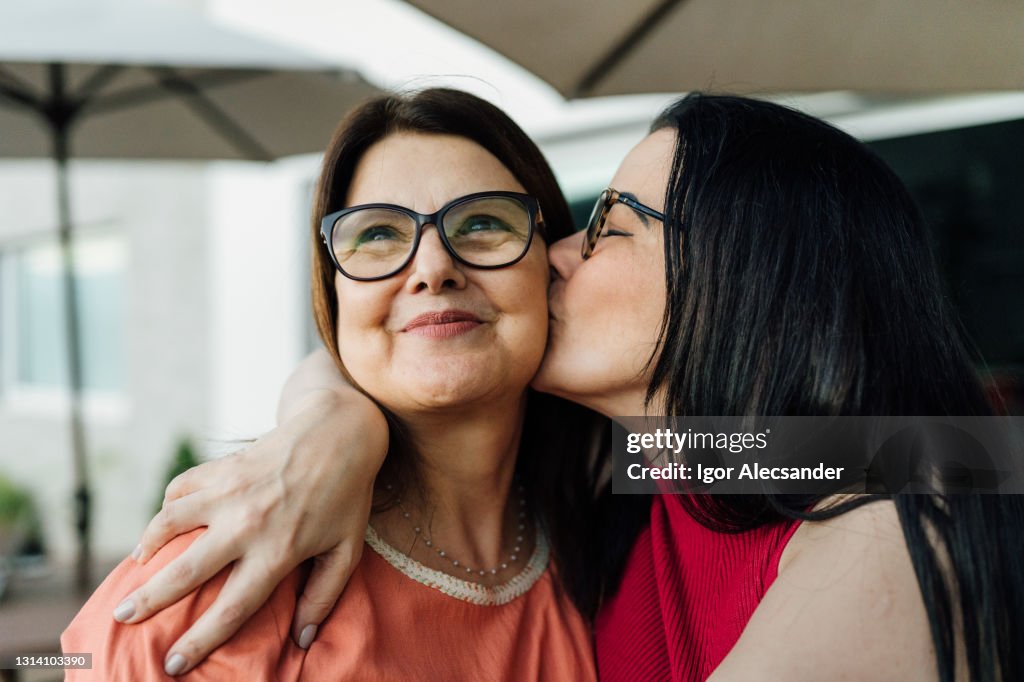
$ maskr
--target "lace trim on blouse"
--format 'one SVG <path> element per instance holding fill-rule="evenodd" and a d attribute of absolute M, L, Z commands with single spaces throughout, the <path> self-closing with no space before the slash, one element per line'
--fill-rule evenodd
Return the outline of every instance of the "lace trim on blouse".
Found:
<path fill-rule="evenodd" d="M 408 577 L 451 597 L 482 606 L 494 606 L 506 604 L 525 594 L 545 572 L 549 561 L 549 546 L 544 532 L 538 526 L 536 544 L 533 552 L 522 571 L 506 582 L 493 586 L 488 586 L 460 579 L 438 570 L 427 567 L 391 546 L 369 525 L 365 535 L 365 542 L 389 564 Z"/>

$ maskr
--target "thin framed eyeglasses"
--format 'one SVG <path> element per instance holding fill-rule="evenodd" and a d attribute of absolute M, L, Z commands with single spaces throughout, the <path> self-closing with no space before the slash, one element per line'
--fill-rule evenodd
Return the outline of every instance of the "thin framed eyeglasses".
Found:
<path fill-rule="evenodd" d="M 543 218 L 537 201 L 529 195 L 513 192 L 492 191 L 470 194 L 453 200 L 431 214 L 422 214 L 394 204 L 378 203 L 359 205 L 333 212 L 322 218 L 320 234 L 334 264 L 344 276 L 357 281 L 372 281 L 388 278 L 403 270 L 414 258 L 426 226 L 434 225 L 446 250 L 458 262 L 475 268 L 494 269 L 511 266 L 524 257 L 530 247 L 536 227 L 543 227 Z"/>
<path fill-rule="evenodd" d="M 606 188 L 600 194 L 595 204 L 586 228 L 586 233 L 582 245 L 582 259 L 587 259 L 591 256 L 598 240 L 602 236 L 607 216 L 616 203 L 621 203 L 638 212 L 664 222 L 664 214 L 638 201 L 633 197 L 612 188 Z"/>

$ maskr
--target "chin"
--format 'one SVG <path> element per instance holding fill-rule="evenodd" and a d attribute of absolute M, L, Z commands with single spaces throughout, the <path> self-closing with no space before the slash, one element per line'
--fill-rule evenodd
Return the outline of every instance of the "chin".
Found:
<path fill-rule="evenodd" d="M 622 388 L 621 384 L 608 374 L 609 363 L 597 357 L 580 357 L 578 353 L 568 358 L 549 352 L 531 383 L 533 389 L 571 401 L 600 413 L 609 415 L 608 397 L 618 395 L 617 388 Z"/>
<path fill-rule="evenodd" d="M 416 404 L 438 407 L 457 406 L 475 399 L 486 391 L 487 382 L 478 377 L 466 376 L 459 373 L 444 375 L 436 375 L 427 371 L 411 380 L 405 388 L 408 392 L 409 399 Z"/>
<path fill-rule="evenodd" d="M 529 385 L 535 390 L 571 400 L 575 398 L 574 384 L 578 382 L 571 380 L 577 378 L 566 364 L 558 359 L 557 355 L 549 352 L 545 357 L 538 371 Z"/>
<path fill-rule="evenodd" d="M 415 410 L 437 410 L 454 409 L 481 404 L 495 400 L 512 400 L 520 398 L 526 389 L 528 380 L 512 381 L 500 372 L 488 372 L 486 368 L 478 368 L 474 371 L 464 371 L 468 368 L 460 368 L 460 371 L 422 371 L 402 386 L 403 395 L 400 401 Z"/>

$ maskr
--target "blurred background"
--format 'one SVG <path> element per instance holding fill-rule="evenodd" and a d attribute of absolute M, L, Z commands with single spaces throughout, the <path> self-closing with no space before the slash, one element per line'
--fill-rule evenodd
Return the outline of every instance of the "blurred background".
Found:
<path fill-rule="evenodd" d="M 788 2 L 673 0 L 630 4 L 568 0 L 498 5 L 456 0 L 291 0 L 166 0 L 158 4 L 123 0 L 41 0 L 30 7 L 0 9 L 0 654 L 56 651 L 59 634 L 97 580 L 134 547 L 173 473 L 273 428 L 278 390 L 296 362 L 317 345 L 308 304 L 309 206 L 321 150 L 347 108 L 379 89 L 445 85 L 472 91 L 506 110 L 536 139 L 553 165 L 579 222 L 661 106 L 688 89 L 714 89 L 763 96 L 819 115 L 870 143 L 900 174 L 924 209 L 953 302 L 987 363 L 978 369 L 1014 414 L 1021 412 L 1024 356 L 1024 49 L 1013 32 L 1024 22 L 1024 10 L 993 0 L 955 9 L 950 3 Z M 57 679 L 52 671 L 21 679 Z"/>

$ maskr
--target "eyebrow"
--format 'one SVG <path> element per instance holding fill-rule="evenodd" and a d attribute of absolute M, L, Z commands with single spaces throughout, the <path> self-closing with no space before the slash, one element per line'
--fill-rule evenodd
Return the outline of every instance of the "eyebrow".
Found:
<path fill-rule="evenodd" d="M 650 227 L 650 219 L 645 213 L 628 204 L 624 204 L 637 215 L 645 227 Z M 620 191 L 619 196 L 636 203 L 642 203 L 635 194 L 625 191 Z"/>

